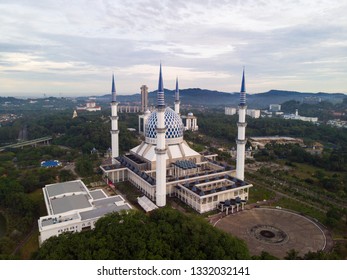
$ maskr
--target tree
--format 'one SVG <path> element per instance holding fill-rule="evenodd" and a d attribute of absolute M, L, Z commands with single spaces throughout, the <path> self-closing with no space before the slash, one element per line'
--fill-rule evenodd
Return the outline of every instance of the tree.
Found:
<path fill-rule="evenodd" d="M 289 260 L 297 260 L 302 258 L 299 256 L 299 252 L 294 249 L 292 249 L 288 251 L 284 259 Z"/>
<path fill-rule="evenodd" d="M 60 182 L 64 182 L 74 180 L 76 179 L 76 177 L 70 170 L 66 170 L 64 169 L 59 172 L 59 176 Z"/>
<path fill-rule="evenodd" d="M 250 259 L 248 248 L 244 242 L 220 230 L 213 227 L 200 217 L 185 215 L 175 210 L 163 208 L 153 211 L 149 215 L 136 211 L 131 211 L 120 213 L 113 213 L 98 220 L 93 231 L 62 235 L 58 237 L 53 237 L 44 242 L 42 246 L 34 257 L 38 259 Z"/>
<path fill-rule="evenodd" d="M 89 157 L 90 156 L 84 156 L 80 158 L 79 158 L 76 163 L 76 170 L 79 175 L 83 177 L 88 176 L 94 175 L 93 174 L 93 166 L 92 162 Z"/>

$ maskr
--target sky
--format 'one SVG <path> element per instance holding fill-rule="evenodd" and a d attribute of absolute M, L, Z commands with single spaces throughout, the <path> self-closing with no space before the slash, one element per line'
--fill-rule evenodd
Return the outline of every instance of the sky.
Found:
<path fill-rule="evenodd" d="M 157 89 L 160 62 L 162 63 L 165 88 L 174 89 L 176 76 L 179 80 L 180 88 L 200 88 L 230 92 L 240 92 L 242 70 L 245 66 L 247 93 L 258 93 L 274 89 L 310 92 L 347 93 L 347 0 L 231 0 L 227 1 L 183 0 L 41 0 L 0 0 L 0 96 L 61 96 L 102 95 L 111 91 L 111 76 L 115 75 L 117 94 L 131 94 L 140 92 L 141 85 L 146 84 L 150 91 Z"/>

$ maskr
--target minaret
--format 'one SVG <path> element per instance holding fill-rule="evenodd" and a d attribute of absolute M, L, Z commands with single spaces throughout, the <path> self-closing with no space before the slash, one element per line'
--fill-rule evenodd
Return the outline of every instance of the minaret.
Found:
<path fill-rule="evenodd" d="M 114 79 L 114 74 L 112 77 L 112 91 L 111 112 L 111 118 L 110 116 L 111 122 L 111 129 L 110 131 L 111 135 L 111 139 L 112 159 L 112 165 L 116 162 L 115 158 L 119 156 L 119 138 L 118 121 L 118 117 L 117 113 L 118 109 L 118 104 L 119 104 L 116 100 L 116 91 Z"/>
<path fill-rule="evenodd" d="M 175 98 L 175 111 L 179 116 L 180 114 L 180 104 L 179 93 L 178 78 L 176 78 L 176 83 Z"/>
<path fill-rule="evenodd" d="M 246 96 L 245 81 L 245 77 L 244 68 L 243 70 L 242 83 L 241 87 L 240 96 L 240 102 L 238 107 L 239 121 L 237 124 L 238 128 L 238 137 L 236 141 L 237 145 L 237 149 L 236 172 L 236 177 L 239 179 L 244 180 L 244 174 L 245 152 L 245 146 L 246 142 L 245 133 L 246 127 L 247 125 L 245 117 L 246 117 Z"/>
<path fill-rule="evenodd" d="M 165 110 L 164 93 L 164 89 L 162 77 L 161 63 L 160 68 L 158 88 L 157 99 L 157 126 L 156 130 L 157 134 L 157 145 L 155 149 L 156 157 L 156 202 L 157 206 L 162 207 L 166 205 L 166 150 L 165 135 L 166 131 L 164 115 Z"/>

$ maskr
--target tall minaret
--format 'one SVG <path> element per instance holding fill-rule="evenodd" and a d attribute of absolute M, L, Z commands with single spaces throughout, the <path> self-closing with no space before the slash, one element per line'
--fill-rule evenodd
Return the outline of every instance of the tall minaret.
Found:
<path fill-rule="evenodd" d="M 240 98 L 240 102 L 238 107 L 239 121 L 237 124 L 238 128 L 238 137 L 236 141 L 237 145 L 237 149 L 236 172 L 236 177 L 239 179 L 244 180 L 244 174 L 245 152 L 245 145 L 246 143 L 245 132 L 247 124 L 246 121 L 246 100 L 245 77 L 245 72 L 243 68 L 242 85 L 241 84 Z"/>
<path fill-rule="evenodd" d="M 179 116 L 180 114 L 180 104 L 179 93 L 178 78 L 176 78 L 176 83 L 175 98 L 175 111 Z"/>
<path fill-rule="evenodd" d="M 111 118 L 110 116 L 111 122 L 111 129 L 110 131 L 111 135 L 111 139 L 112 159 L 112 165 L 116 162 L 115 158 L 119 156 L 119 138 L 118 121 L 118 117 L 117 113 L 118 109 L 118 104 L 119 104 L 116 100 L 116 91 L 114 79 L 114 74 L 112 77 L 112 91 L 111 112 Z"/>
<path fill-rule="evenodd" d="M 157 133 L 157 145 L 155 149 L 156 157 L 156 202 L 157 206 L 162 207 L 166 205 L 166 150 L 165 135 L 166 131 L 164 115 L 165 110 L 164 93 L 164 89 L 162 77 L 161 63 L 160 68 L 158 88 L 157 99 L 157 118 L 158 118 L 156 131 Z"/>

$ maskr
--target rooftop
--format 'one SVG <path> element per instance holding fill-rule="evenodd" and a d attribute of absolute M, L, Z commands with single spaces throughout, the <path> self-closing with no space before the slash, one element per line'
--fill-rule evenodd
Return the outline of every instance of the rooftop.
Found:
<path fill-rule="evenodd" d="M 70 223 L 75 223 L 76 221 L 80 221 L 97 218 L 101 217 L 106 214 L 123 210 L 127 210 L 132 209 L 130 205 L 126 203 L 124 199 L 120 195 L 108 197 L 101 189 L 90 191 L 87 189 L 82 181 L 78 180 L 73 181 L 48 185 L 44 188 L 44 192 L 46 204 L 49 215 L 44 217 L 41 217 L 39 222 L 40 230 L 44 227 L 48 227 L 57 224 L 64 223 L 64 226 Z"/>
<path fill-rule="evenodd" d="M 53 212 L 53 214 L 58 214 L 71 211 L 72 210 L 78 210 L 86 208 L 92 207 L 91 203 L 89 201 L 89 197 L 85 194 L 80 194 L 78 195 L 73 195 L 65 196 L 57 198 L 52 198 L 50 201 L 52 206 Z"/>
<path fill-rule="evenodd" d="M 58 196 L 69 193 L 77 193 L 82 192 L 86 193 L 87 192 L 86 188 L 82 182 L 83 181 L 77 180 L 76 181 L 72 181 L 47 185 L 45 189 L 46 189 L 48 196 L 51 198 L 55 196 Z"/>
<path fill-rule="evenodd" d="M 94 200 L 95 200 L 99 199 L 104 198 L 106 197 L 105 193 L 101 190 L 97 189 L 99 190 L 90 191 L 90 194 Z"/>

